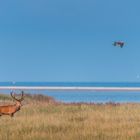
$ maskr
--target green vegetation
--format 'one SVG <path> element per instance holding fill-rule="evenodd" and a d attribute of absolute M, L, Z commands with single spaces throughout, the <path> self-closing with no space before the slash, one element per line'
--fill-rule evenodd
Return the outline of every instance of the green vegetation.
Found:
<path fill-rule="evenodd" d="M 67 104 L 59 103 L 55 102 L 53 98 L 47 97 L 42 96 L 44 95 L 26 95 L 24 105 L 19 112 L 18 111 L 12 119 L 10 116 L 4 116 L 0 117 L 0 140 L 59 140 L 140 140 L 140 104 L 115 104 L 111 103 L 105 104 L 85 104 L 81 103 L 77 104 Z M 9 96 L 8 100 L 11 97 Z M 0 98 L 1 100 L 1 95 Z"/>

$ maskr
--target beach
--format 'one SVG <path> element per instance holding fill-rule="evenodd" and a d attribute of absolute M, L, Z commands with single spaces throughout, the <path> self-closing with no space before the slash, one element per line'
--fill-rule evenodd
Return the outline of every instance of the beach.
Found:
<path fill-rule="evenodd" d="M 69 90 L 74 91 L 140 91 L 140 87 L 78 87 L 80 86 L 76 87 L 71 86 L 73 87 L 68 86 L 70 87 L 55 86 L 0 86 L 0 90 L 53 90 L 57 91 L 66 90 L 71 91 Z"/>

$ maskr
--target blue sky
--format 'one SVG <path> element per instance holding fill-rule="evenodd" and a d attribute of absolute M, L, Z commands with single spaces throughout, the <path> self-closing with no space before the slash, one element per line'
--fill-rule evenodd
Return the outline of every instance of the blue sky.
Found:
<path fill-rule="evenodd" d="M 80 81 L 89 82 L 102 82 L 110 81 L 117 82 L 130 81 L 128 82 L 136 81 L 140 81 L 140 39 L 139 41 L 140 33 L 140 7 L 139 9 L 140 1 L 138 0 L 131 1 L 125 0 L 105 0 L 107 1 L 99 0 L 69 0 L 71 1 L 63 0 L 25 0 L 23 1 L 15 0 L 0 1 L 0 81 L 61 81 L 82 82 Z M 126 42 L 125 46 L 123 49 L 112 46 L 114 40 L 122 40 Z"/>

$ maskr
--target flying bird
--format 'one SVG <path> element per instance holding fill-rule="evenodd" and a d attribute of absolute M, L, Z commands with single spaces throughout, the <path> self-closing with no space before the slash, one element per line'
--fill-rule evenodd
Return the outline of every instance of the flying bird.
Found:
<path fill-rule="evenodd" d="M 124 42 L 120 41 L 116 41 L 112 44 L 115 46 L 123 48 L 124 44 Z"/>

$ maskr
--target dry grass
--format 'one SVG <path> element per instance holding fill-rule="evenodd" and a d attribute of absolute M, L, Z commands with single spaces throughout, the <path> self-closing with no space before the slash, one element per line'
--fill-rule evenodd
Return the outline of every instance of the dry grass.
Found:
<path fill-rule="evenodd" d="M 63 104 L 51 102 L 40 101 L 35 101 L 25 105 L 20 111 L 15 114 L 15 117 L 12 118 L 8 116 L 2 116 L 0 119 L 0 140 L 58 140 L 140 140 L 140 104 L 121 104 L 115 105 L 110 103 L 105 105 L 101 104 Z M 34 100 L 30 98 L 31 99 L 26 99 L 29 101 Z"/>

